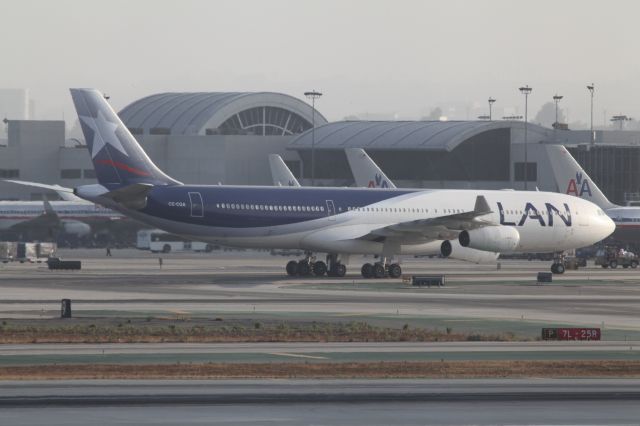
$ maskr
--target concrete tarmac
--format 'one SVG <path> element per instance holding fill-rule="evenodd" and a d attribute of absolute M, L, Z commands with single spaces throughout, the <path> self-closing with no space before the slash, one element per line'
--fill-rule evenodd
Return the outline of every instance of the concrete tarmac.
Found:
<path fill-rule="evenodd" d="M 0 346 L 0 365 L 7 365 L 83 363 L 160 363 L 191 362 L 306 362 L 345 362 L 458 360 L 640 360 L 640 342 L 434 342 L 330 343 L 202 343 L 92 344 L 32 344 Z"/>
<path fill-rule="evenodd" d="M 63 257 L 83 260 L 83 270 L 75 272 L 49 271 L 44 264 L 0 264 L 0 319 L 52 319 L 58 317 L 61 298 L 72 298 L 74 317 L 79 318 L 146 318 L 150 317 L 211 318 L 243 318 L 291 321 L 365 321 L 376 325 L 433 327 L 485 333 L 519 332 L 530 338 L 540 335 L 540 328 L 547 326 L 581 326 L 602 328 L 604 340 L 640 340 L 640 271 L 636 269 L 604 269 L 592 266 L 557 276 L 552 284 L 538 285 L 535 281 L 536 271 L 548 270 L 549 262 L 513 260 L 501 261 L 499 270 L 494 265 L 478 265 L 443 259 L 405 259 L 402 266 L 407 274 L 442 273 L 448 278 L 445 288 L 414 288 L 397 280 L 366 280 L 357 275 L 361 261 L 372 262 L 372 258 L 352 258 L 349 275 L 343 279 L 287 277 L 282 270 L 288 258 L 253 252 L 190 253 L 161 255 L 135 250 L 113 250 L 114 256 L 106 259 L 102 250 L 71 250 L 62 252 Z M 159 255 L 164 259 L 162 270 L 158 264 Z"/>
<path fill-rule="evenodd" d="M 97 317 L 166 316 L 178 312 L 187 317 L 243 316 L 291 319 L 346 318 L 366 319 L 421 321 L 421 327 L 438 318 L 450 321 L 493 321 L 509 330 L 527 323 L 597 327 L 620 331 L 613 338 L 640 338 L 640 271 L 635 269 L 614 270 L 592 267 L 569 272 L 546 285 L 536 285 L 535 272 L 548 269 L 548 262 L 502 261 L 500 271 L 493 265 L 477 265 L 442 259 L 406 259 L 403 264 L 406 273 L 444 273 L 447 277 L 447 286 L 443 288 L 413 288 L 397 280 L 365 280 L 355 273 L 360 262 L 373 259 L 351 259 L 351 274 L 343 279 L 327 278 L 289 278 L 282 271 L 287 258 L 252 252 L 185 254 L 164 255 L 163 269 L 159 268 L 156 255 L 134 250 L 114 251 L 114 257 L 104 259 L 102 251 L 73 250 L 64 253 L 66 258 L 83 258 L 83 270 L 78 272 L 48 271 L 44 265 L 0 264 L 0 318 L 54 318 L 59 315 L 60 298 L 73 299 L 74 313 L 79 317 Z"/>
<path fill-rule="evenodd" d="M 105 425 L 154 424 L 231 424 L 246 425 L 281 424 L 334 425 L 513 424 L 606 424 L 610 425 L 637 424 L 637 408 L 640 403 L 640 380 L 570 380 L 270 380 L 198 381 L 67 381 L 45 382 L 5 382 L 0 389 L 0 416 L 3 425 L 32 425 L 37 424 L 62 425 L 97 424 Z"/>

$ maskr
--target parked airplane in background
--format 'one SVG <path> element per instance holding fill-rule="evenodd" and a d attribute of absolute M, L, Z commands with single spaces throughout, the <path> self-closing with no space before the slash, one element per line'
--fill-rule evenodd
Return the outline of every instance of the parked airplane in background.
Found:
<path fill-rule="evenodd" d="M 19 234 L 26 234 L 30 232 L 41 232 L 37 235 L 45 235 L 50 236 L 55 231 L 61 231 L 76 237 L 83 237 L 91 234 L 91 228 L 88 222 L 99 220 L 112 220 L 117 213 L 100 206 L 85 201 L 79 202 L 57 201 L 0 201 L 0 231 L 13 231 Z"/>
<path fill-rule="evenodd" d="M 85 200 L 73 194 L 73 189 L 60 186 L 19 180 L 4 180 L 7 182 L 55 191 L 64 201 L 0 201 L 0 231 L 13 231 L 19 234 L 34 234 L 38 236 L 45 235 L 50 238 L 53 233 L 62 232 L 77 238 L 81 238 L 90 235 L 92 231 L 92 224 L 103 223 L 124 218 L 122 214 Z"/>
<path fill-rule="evenodd" d="M 280 186 L 301 187 L 298 181 L 286 165 L 283 160 L 279 155 L 275 154 L 269 154 L 269 160 L 271 172 L 275 187 L 276 186 Z"/>
<path fill-rule="evenodd" d="M 359 148 L 348 148 L 344 150 L 357 186 L 359 187 L 378 188 L 390 188 L 395 189 L 396 187 L 393 183 L 363 149 Z"/>
<path fill-rule="evenodd" d="M 426 245 L 457 239 L 462 246 L 496 252 L 559 251 L 590 245 L 608 236 L 614 230 L 614 224 L 598 207 L 587 201 L 557 193 L 512 191 L 446 190 L 422 190 L 339 188 L 271 187 L 185 185 L 166 175 L 151 161 L 99 91 L 90 89 L 70 89 L 92 159 L 99 184 L 75 187 L 75 194 L 85 199 L 102 204 L 150 225 L 188 238 L 231 246 L 257 248 L 302 249 L 309 254 L 304 260 L 288 262 L 287 271 L 291 273 L 324 275 L 328 267 L 323 261 L 313 262 L 312 252 L 332 253 L 379 254 L 381 260 L 374 264 L 366 263 L 360 269 L 365 277 L 400 276 L 400 265 L 388 262 L 394 255 L 424 253 Z M 329 266 L 338 275 L 344 275 L 347 267 L 338 259 Z"/>
<path fill-rule="evenodd" d="M 616 205 L 610 202 L 563 145 L 548 145 L 547 150 L 558 188 L 560 192 L 576 196 L 594 203 L 600 207 L 615 223 L 616 229 L 612 235 L 614 239 L 624 242 L 640 242 L 640 207 L 629 207 Z"/>

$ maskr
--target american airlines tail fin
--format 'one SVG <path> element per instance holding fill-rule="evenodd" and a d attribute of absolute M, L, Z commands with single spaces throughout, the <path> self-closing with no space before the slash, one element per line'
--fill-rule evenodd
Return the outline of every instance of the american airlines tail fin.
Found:
<path fill-rule="evenodd" d="M 611 203 L 563 145 L 548 145 L 546 146 L 548 156 L 559 192 L 577 196 L 592 202 L 604 209 L 608 209 L 617 206 Z"/>
<path fill-rule="evenodd" d="M 345 151 L 349 164 L 355 180 L 356 186 L 360 187 L 381 188 L 397 188 L 392 182 L 377 165 L 366 153 L 363 149 L 357 148 L 347 148 Z"/>
<path fill-rule="evenodd" d="M 135 184 L 158 185 L 175 185 L 180 183 L 163 173 L 150 159 L 99 91 L 92 89 L 70 89 L 73 100 L 93 163 L 98 183 L 109 190 L 113 190 Z"/>
<path fill-rule="evenodd" d="M 286 165 L 283 160 L 279 155 L 275 154 L 270 154 L 269 159 L 270 167 L 273 180 L 275 186 L 282 186 L 301 187 L 298 181 Z"/>

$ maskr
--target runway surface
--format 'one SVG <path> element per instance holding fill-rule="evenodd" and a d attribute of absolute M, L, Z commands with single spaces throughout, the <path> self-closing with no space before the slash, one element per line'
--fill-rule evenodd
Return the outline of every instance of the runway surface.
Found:
<path fill-rule="evenodd" d="M 129 344 L 33 344 L 0 346 L 0 365 L 52 364 L 77 363 L 164 363 L 187 362 L 306 362 L 361 362 L 384 361 L 481 360 L 607 360 L 640 360 L 640 342 L 443 342 L 346 343 L 228 343 L 208 344 L 186 343 Z"/>
<path fill-rule="evenodd" d="M 36 424 L 61 425 L 97 424 L 237 424 L 241 425 L 272 424 L 375 425 L 403 424 L 407 425 L 430 424 L 636 424 L 640 399 L 640 380 L 603 380 L 321 380 L 171 381 L 104 381 L 6 382 L 0 389 L 0 417 L 3 425 L 31 425 Z"/>

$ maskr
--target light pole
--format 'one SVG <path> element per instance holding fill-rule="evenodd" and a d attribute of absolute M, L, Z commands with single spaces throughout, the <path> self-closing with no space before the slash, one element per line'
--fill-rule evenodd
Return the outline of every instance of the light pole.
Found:
<path fill-rule="evenodd" d="M 527 190 L 528 188 L 528 145 L 527 134 L 528 112 L 528 97 L 532 90 L 528 85 L 519 88 L 520 92 L 525 95 L 525 116 L 524 139 L 524 189 Z"/>
<path fill-rule="evenodd" d="M 562 97 L 564 96 L 555 94 L 553 98 L 555 105 L 555 122 L 553 128 L 554 126 L 554 139 L 557 140 L 558 117 L 558 105 L 560 100 L 564 98 Z"/>
<path fill-rule="evenodd" d="M 590 139 L 591 145 L 595 144 L 594 132 L 593 125 L 593 108 L 594 90 L 595 88 L 594 83 L 590 83 L 592 84 L 585 87 L 589 90 L 590 94 L 591 101 L 590 108 Z"/>
<path fill-rule="evenodd" d="M 489 107 L 489 121 L 492 121 L 492 106 L 496 99 L 489 97 L 488 101 Z"/>
<path fill-rule="evenodd" d="M 311 157 L 311 186 L 314 186 L 315 182 L 315 100 L 321 97 L 323 94 L 314 90 L 303 93 L 305 96 L 312 101 L 312 134 Z"/>

